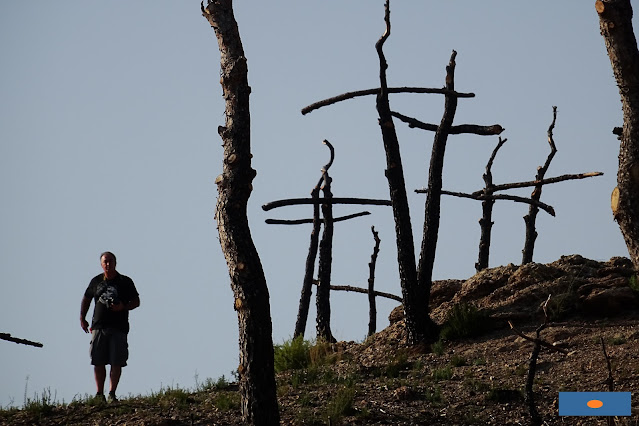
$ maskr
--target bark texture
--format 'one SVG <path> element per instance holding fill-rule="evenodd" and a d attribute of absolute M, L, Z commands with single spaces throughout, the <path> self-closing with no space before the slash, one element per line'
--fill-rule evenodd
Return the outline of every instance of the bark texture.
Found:
<path fill-rule="evenodd" d="M 537 215 L 539 210 L 537 206 L 531 204 L 529 208 L 529 213 L 523 218 L 526 225 L 526 234 L 524 246 L 522 250 L 522 264 L 532 263 L 535 244 L 538 234 L 535 228 Z M 557 152 L 553 137 L 553 130 L 555 126 L 557 113 L 557 107 L 553 105 L 553 120 L 547 131 L 549 145 L 551 149 L 544 165 L 538 168 L 535 180 L 541 182 L 543 180 L 552 160 Z M 539 202 L 542 192 L 543 186 L 541 183 L 536 185 L 531 195 L 531 199 Z"/>
<path fill-rule="evenodd" d="M 319 234 L 321 226 L 320 215 L 320 208 L 319 204 L 314 204 L 314 209 L 312 222 L 313 226 L 311 233 L 309 248 L 305 265 L 305 271 L 300 298 L 297 318 L 294 333 L 294 338 L 304 335 L 306 328 L 312 290 L 314 273 L 319 243 Z M 311 198 L 315 199 L 319 198 L 320 186 L 323 178 L 318 181 L 311 193 Z"/>
<path fill-rule="evenodd" d="M 432 274 L 435 258 L 440 219 L 440 213 L 443 169 L 446 144 L 454 118 L 458 102 L 457 97 L 446 95 L 444 111 L 441 122 L 436 131 L 433 144 L 428 179 L 428 193 L 425 205 L 425 217 L 421 250 L 420 254 L 418 274 L 418 286 L 425 294 L 425 306 L 427 311 L 432 282 Z M 457 52 L 453 50 L 446 71 L 447 71 L 445 88 L 454 92 L 454 82 L 455 60 Z"/>
<path fill-rule="evenodd" d="M 613 192 L 612 203 L 613 214 L 619 225 L 635 269 L 639 271 L 639 53 L 632 23 L 632 9 L 630 0 L 612 0 L 602 1 L 598 0 L 595 5 L 600 21 L 600 30 L 604 40 L 621 97 L 623 116 L 623 127 L 620 139 L 619 166 L 617 178 L 617 186 Z"/>
<path fill-rule="evenodd" d="M 494 191 L 494 187 L 492 175 L 492 166 L 498 151 L 507 140 L 500 137 L 497 145 L 493 151 L 485 168 L 486 172 L 482 175 L 485 185 L 482 195 L 489 197 L 482 201 L 482 217 L 479 221 L 481 233 L 480 238 L 478 260 L 475 265 L 477 273 L 478 272 L 489 267 L 489 259 L 492 227 L 494 223 L 492 220 L 492 215 L 495 199 L 491 197 Z"/>
<path fill-rule="evenodd" d="M 385 174 L 387 178 L 395 223 L 396 236 L 400 282 L 402 290 L 408 343 L 414 344 L 425 340 L 428 334 L 428 301 L 426 292 L 418 286 L 414 246 L 411 221 L 399 144 L 390 108 L 386 72 L 388 66 L 383 51 L 383 46 L 391 32 L 389 2 L 385 1 L 385 15 L 386 31 L 378 41 L 376 45 L 380 66 L 380 89 L 376 99 L 376 106 L 378 113 L 383 142 L 386 154 L 387 167 Z"/>
<path fill-rule="evenodd" d="M 238 316 L 239 334 L 240 364 L 238 368 L 243 421 L 255 425 L 279 425 L 279 414 L 274 373 L 274 359 L 269 298 L 268 289 L 261 262 L 251 236 L 247 215 L 247 205 L 256 172 L 251 166 L 249 94 L 247 63 L 234 14 L 231 0 L 208 0 L 207 6 L 201 5 L 202 13 L 215 31 L 221 56 L 221 84 L 225 101 L 225 126 L 218 127 L 218 132 L 222 139 L 224 151 L 223 172 L 216 180 L 218 188 L 218 196 L 215 216 L 222 250 L 226 259 L 235 300 L 234 306 Z"/>

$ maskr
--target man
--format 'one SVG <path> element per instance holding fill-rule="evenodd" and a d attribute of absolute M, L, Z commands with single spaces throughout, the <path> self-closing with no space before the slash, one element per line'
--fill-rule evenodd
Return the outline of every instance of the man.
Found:
<path fill-rule="evenodd" d="M 115 394 L 123 367 L 127 365 L 128 353 L 127 335 L 129 330 L 128 312 L 136 308 L 140 305 L 139 295 L 132 280 L 128 277 L 118 273 L 116 269 L 116 256 L 110 252 L 103 252 L 100 257 L 103 273 L 98 275 L 91 280 L 82 300 L 80 319 L 82 329 L 87 333 L 91 332 L 92 336 L 90 347 L 91 363 L 94 367 L 94 373 L 97 390 L 96 397 L 106 402 L 104 388 L 106 377 L 106 364 L 111 364 L 109 400 L 113 402 L 118 401 Z M 85 318 L 93 298 L 95 302 L 91 328 Z"/>

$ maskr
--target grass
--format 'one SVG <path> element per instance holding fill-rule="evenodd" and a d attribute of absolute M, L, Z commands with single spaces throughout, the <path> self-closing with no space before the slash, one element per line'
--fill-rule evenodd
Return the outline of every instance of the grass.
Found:
<path fill-rule="evenodd" d="M 478 336 L 485 332 L 488 328 L 488 323 L 489 319 L 486 313 L 478 309 L 472 303 L 462 302 L 454 305 L 447 314 L 440 333 L 440 338 L 446 340 L 454 340 L 458 339 Z"/>
<path fill-rule="evenodd" d="M 355 389 L 351 386 L 347 386 L 339 389 L 333 398 L 327 404 L 325 416 L 330 425 L 330 422 L 338 422 L 343 417 L 347 415 L 353 414 L 354 410 L 353 407 L 353 403 L 355 395 Z"/>
<path fill-rule="evenodd" d="M 274 363 L 276 372 L 280 372 L 290 370 L 298 370 L 307 368 L 310 364 L 311 360 L 310 353 L 311 343 L 303 339 L 303 335 L 296 338 L 285 341 L 280 345 L 274 345 Z"/>
<path fill-rule="evenodd" d="M 447 380 L 451 379 L 453 374 L 452 369 L 448 366 L 441 368 L 437 368 L 433 370 L 432 375 L 433 379 L 437 381 L 446 380 Z"/>

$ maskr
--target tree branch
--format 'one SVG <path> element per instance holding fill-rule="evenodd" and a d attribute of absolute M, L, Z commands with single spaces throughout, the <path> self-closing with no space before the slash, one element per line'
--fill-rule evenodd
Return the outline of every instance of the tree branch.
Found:
<path fill-rule="evenodd" d="M 43 344 L 38 342 L 31 341 L 29 340 L 12 337 L 9 333 L 0 333 L 0 339 L 12 342 L 19 344 L 22 344 L 37 347 L 43 347 Z"/>
<path fill-rule="evenodd" d="M 336 197 L 329 200 L 320 197 L 318 198 L 298 198 L 277 200 L 265 204 L 261 207 L 265 212 L 280 207 L 296 205 L 319 205 L 327 203 L 334 204 L 345 204 L 368 205 L 390 206 L 392 201 L 386 200 L 358 198 L 342 198 Z"/>
<path fill-rule="evenodd" d="M 344 93 L 340 95 L 316 102 L 303 108 L 300 112 L 304 115 L 320 108 L 351 99 L 364 96 L 373 95 L 377 95 L 381 92 L 379 88 L 374 88 Z M 475 93 L 462 93 L 445 89 L 412 87 L 396 87 L 394 88 L 387 88 L 387 93 L 408 93 L 431 94 L 440 94 L 462 98 L 470 98 L 475 97 Z"/>
<path fill-rule="evenodd" d="M 294 225 L 314 223 L 314 219 L 304 219 L 290 220 L 270 219 L 266 219 L 265 223 L 269 224 L 280 225 Z M 344 221 L 355 218 L 363 216 L 370 215 L 371 213 L 367 211 L 356 213 L 349 215 L 338 217 L 333 219 L 333 222 L 337 222 Z"/>
<path fill-rule="evenodd" d="M 602 176 L 604 172 L 587 172 L 589 173 L 569 174 L 563 175 L 551 178 L 545 178 L 541 180 L 519 182 L 496 185 L 493 188 L 493 192 L 511 189 L 522 188 L 556 183 L 568 180 L 577 180 L 591 177 Z M 481 189 L 472 193 L 472 195 L 480 195 L 485 190 Z"/>
<path fill-rule="evenodd" d="M 342 291 L 355 292 L 365 294 L 369 293 L 368 289 L 346 285 L 331 285 L 330 288 L 331 291 Z M 401 303 L 403 302 L 401 297 L 393 294 L 377 291 L 374 292 L 376 297 L 382 297 L 397 301 Z M 317 286 L 317 281 L 315 280 L 312 282 Z"/>
<path fill-rule="evenodd" d="M 479 194 L 475 193 L 470 194 L 466 193 L 456 192 L 441 190 L 441 194 L 477 200 L 485 200 L 489 199 L 498 200 L 508 200 L 522 203 L 535 205 L 542 209 L 552 216 L 555 216 L 555 211 L 553 207 L 542 202 L 523 197 L 511 195 L 499 194 L 484 195 L 482 190 Z M 417 193 L 425 193 L 429 191 L 426 189 L 419 189 L 414 191 Z"/>
<path fill-rule="evenodd" d="M 498 124 L 487 126 L 468 124 L 464 124 L 460 125 L 452 125 L 448 134 L 464 134 L 466 133 L 480 135 L 498 135 L 502 133 L 504 129 Z M 429 131 L 437 131 L 438 126 L 434 124 L 426 123 L 411 117 L 406 116 L 397 112 L 392 111 L 391 114 L 395 117 L 408 124 L 409 128 L 417 128 Z"/>

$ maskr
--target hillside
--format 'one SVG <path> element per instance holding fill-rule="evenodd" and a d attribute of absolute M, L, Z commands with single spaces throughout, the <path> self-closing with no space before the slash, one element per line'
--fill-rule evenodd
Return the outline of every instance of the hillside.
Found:
<path fill-rule="evenodd" d="M 329 415 L 333 424 L 387 425 L 480 425 L 529 424 L 528 408 L 524 400 L 524 387 L 533 343 L 511 331 L 508 321 L 526 335 L 534 337 L 534 329 L 544 321 L 543 306 L 551 294 L 546 310 L 551 320 L 540 336 L 569 355 L 543 348 L 538 359 L 534 385 L 536 404 L 546 424 L 579 425 L 609 424 L 605 418 L 561 418 L 557 416 L 558 391 L 606 391 L 608 372 L 601 339 L 611 360 L 614 391 L 636 391 L 639 387 L 639 288 L 630 262 L 624 258 L 614 258 L 607 262 L 596 262 L 573 254 L 550 264 L 511 265 L 485 270 L 465 281 L 449 280 L 434 283 L 431 311 L 440 324 L 457 325 L 456 333 L 469 331 L 479 335 L 459 339 L 448 326 L 448 338 L 430 347 L 408 347 L 403 343 L 404 325 L 400 308 L 391 314 L 391 325 L 362 343 L 348 342 L 311 347 L 311 364 L 305 369 L 284 371 L 277 376 L 282 425 L 327 425 Z M 0 410 L 0 424 L 23 425 L 240 425 L 238 386 L 220 379 L 199 385 L 197 392 L 183 389 L 163 389 L 149 396 L 128 398 L 114 404 L 99 404 L 87 399 L 62 406 L 51 403 L 33 403 L 21 410 Z M 633 417 L 618 419 L 616 424 L 639 425 L 639 400 L 633 394 Z M 465 312 L 471 321 L 451 320 L 450 312 Z M 471 301 L 480 311 L 459 310 Z"/>

